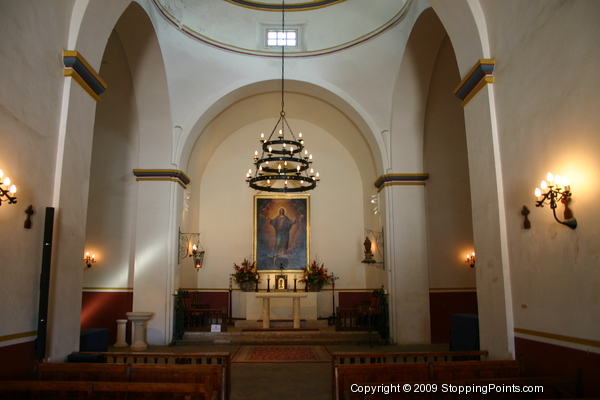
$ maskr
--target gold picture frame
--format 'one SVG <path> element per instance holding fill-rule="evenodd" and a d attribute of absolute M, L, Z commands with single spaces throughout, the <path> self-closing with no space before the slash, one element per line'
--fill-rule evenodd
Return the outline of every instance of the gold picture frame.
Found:
<path fill-rule="evenodd" d="M 310 252 L 310 195 L 254 195 L 254 260 L 256 261 L 258 270 L 265 272 L 297 272 L 308 265 Z"/>

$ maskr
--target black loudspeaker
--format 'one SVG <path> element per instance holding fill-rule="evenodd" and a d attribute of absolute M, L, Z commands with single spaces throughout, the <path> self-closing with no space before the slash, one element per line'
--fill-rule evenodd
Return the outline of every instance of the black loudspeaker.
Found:
<path fill-rule="evenodd" d="M 50 279 L 51 256 L 52 250 L 53 229 L 54 217 L 54 207 L 46 207 L 43 245 L 42 264 L 40 282 L 40 294 L 39 301 L 38 322 L 37 337 L 35 345 L 35 355 L 36 359 L 41 360 L 45 358 L 46 352 L 47 321 L 48 313 L 48 306 Z"/>

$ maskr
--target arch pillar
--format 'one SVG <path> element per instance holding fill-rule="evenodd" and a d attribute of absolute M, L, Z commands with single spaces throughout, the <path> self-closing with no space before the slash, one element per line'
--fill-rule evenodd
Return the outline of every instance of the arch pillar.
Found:
<path fill-rule="evenodd" d="M 134 170 L 138 183 L 138 197 L 137 204 L 133 282 L 133 312 L 151 312 L 155 314 L 147 324 L 147 341 L 149 345 L 161 346 L 168 345 L 172 338 L 173 320 L 173 295 L 177 267 L 178 237 L 176 204 L 180 198 L 179 193 L 185 185 L 181 180 L 186 180 L 185 174 L 174 170 Z"/>
<path fill-rule="evenodd" d="M 424 182 L 429 174 L 391 174 L 380 177 L 375 185 L 380 189 L 380 198 L 383 202 L 385 234 L 385 256 L 390 292 L 390 331 L 393 341 L 398 344 L 417 344 L 430 343 L 429 278 L 428 269 L 425 195 Z"/>
<path fill-rule="evenodd" d="M 506 214 L 503 193 L 502 172 L 494 103 L 493 85 L 487 85 L 464 106 L 469 164 L 474 242 L 477 255 L 476 276 L 480 339 L 480 347 L 488 351 L 490 359 L 499 359 L 514 358 L 514 327 L 508 251 L 508 241 L 506 229 Z"/>

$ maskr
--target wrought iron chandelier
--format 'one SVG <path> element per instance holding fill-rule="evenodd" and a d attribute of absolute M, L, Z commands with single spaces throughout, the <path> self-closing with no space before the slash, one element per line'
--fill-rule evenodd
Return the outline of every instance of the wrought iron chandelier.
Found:
<path fill-rule="evenodd" d="M 305 148 L 302 133 L 298 133 L 298 137 L 295 136 L 286 118 L 285 107 L 285 82 L 284 78 L 285 68 L 285 46 L 282 42 L 281 51 L 281 64 L 282 68 L 281 87 L 281 110 L 279 118 L 269 137 L 265 139 L 265 134 L 261 133 L 260 141 L 262 149 L 260 155 L 258 149 L 254 154 L 254 162 L 255 170 L 249 169 L 246 175 L 246 181 L 250 187 L 256 190 L 270 192 L 303 192 L 315 189 L 320 178 L 318 173 L 312 167 L 313 157 Z M 285 35 L 285 1 L 282 1 L 282 34 Z"/>

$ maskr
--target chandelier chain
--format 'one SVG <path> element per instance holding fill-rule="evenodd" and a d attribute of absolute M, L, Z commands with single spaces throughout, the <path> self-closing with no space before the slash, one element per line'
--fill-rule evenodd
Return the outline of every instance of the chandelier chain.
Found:
<path fill-rule="evenodd" d="M 282 109 L 281 111 L 281 115 L 285 115 L 284 106 L 285 106 L 284 95 L 285 91 L 284 90 L 285 86 L 284 81 L 285 73 L 284 75 L 285 69 L 285 46 L 282 42 L 281 50 L 282 56 L 281 54 L 282 60 L 282 77 L 281 81 L 282 93 L 281 105 Z M 287 42 L 287 36 L 285 32 L 285 0 L 282 0 L 282 34 Z"/>

